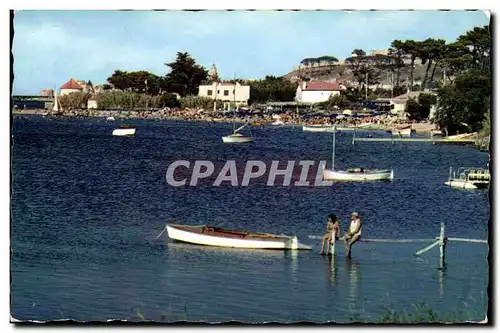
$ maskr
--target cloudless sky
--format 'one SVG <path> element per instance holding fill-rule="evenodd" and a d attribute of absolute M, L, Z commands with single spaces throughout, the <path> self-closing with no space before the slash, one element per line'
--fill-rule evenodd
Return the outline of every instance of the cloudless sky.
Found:
<path fill-rule="evenodd" d="M 330 55 L 342 59 L 348 57 L 354 48 L 367 50 L 388 48 L 392 40 L 440 38 L 450 42 L 475 26 L 489 25 L 489 18 L 482 11 L 355 11 L 351 12 L 335 11 L 208 11 L 194 12 L 172 11 L 19 11 L 15 13 L 13 50 L 14 62 L 14 94 L 38 94 L 42 88 L 58 88 L 71 77 L 81 80 L 90 80 L 95 84 L 105 83 L 114 70 L 146 70 L 162 76 L 168 69 L 163 63 L 174 60 L 177 52 L 189 52 L 197 62 L 208 69 L 215 63 L 221 77 L 228 79 L 235 75 L 242 78 L 262 78 L 266 75 L 283 75 L 291 71 L 303 58 Z"/>

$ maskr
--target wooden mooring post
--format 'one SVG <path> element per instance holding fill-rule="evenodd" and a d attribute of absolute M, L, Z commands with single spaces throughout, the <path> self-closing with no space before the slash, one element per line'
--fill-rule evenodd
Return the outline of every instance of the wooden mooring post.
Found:
<path fill-rule="evenodd" d="M 445 249 L 446 245 L 445 230 L 445 225 L 442 221 L 441 223 L 440 236 L 439 240 L 440 248 L 440 269 L 444 269 L 445 265 Z"/>

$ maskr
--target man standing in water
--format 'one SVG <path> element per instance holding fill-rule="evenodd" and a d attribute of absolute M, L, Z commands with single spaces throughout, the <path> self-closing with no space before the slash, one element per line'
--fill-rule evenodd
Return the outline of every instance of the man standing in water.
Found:
<path fill-rule="evenodd" d="M 327 256 L 329 253 L 330 243 L 336 241 L 334 240 L 339 239 L 340 227 L 339 222 L 335 214 L 330 214 L 328 217 L 327 229 L 326 232 L 322 238 L 322 244 L 321 253 L 319 254 L 324 254 L 324 248 L 325 242 L 327 243 L 326 254 Z"/>
<path fill-rule="evenodd" d="M 357 241 L 358 241 L 361 235 L 361 221 L 357 212 L 353 212 L 351 218 L 351 220 L 349 228 L 343 237 L 346 249 L 346 255 L 349 259 L 350 258 L 351 250 L 352 245 Z"/>

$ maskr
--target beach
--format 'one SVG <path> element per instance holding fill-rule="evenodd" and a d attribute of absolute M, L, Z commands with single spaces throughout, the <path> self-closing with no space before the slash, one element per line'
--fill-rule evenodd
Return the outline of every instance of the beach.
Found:
<path fill-rule="evenodd" d="M 227 123 L 235 121 L 241 123 L 249 121 L 253 126 L 259 126 L 270 125 L 278 119 L 281 119 L 285 125 L 323 125 L 330 124 L 330 118 L 326 116 L 318 116 L 306 119 L 298 117 L 293 114 L 284 114 L 277 118 L 270 115 L 262 116 L 243 117 L 234 119 L 230 116 L 213 116 L 210 111 L 199 109 L 187 109 L 183 110 L 177 109 L 167 109 L 151 111 L 147 110 L 122 110 L 118 111 L 102 110 L 75 110 L 65 111 L 58 115 L 51 115 L 46 109 L 33 109 L 29 110 L 13 109 L 13 115 L 42 115 L 54 117 L 96 117 L 104 118 L 113 117 L 117 120 L 140 119 L 167 120 L 174 120 L 195 121 L 219 123 Z M 397 127 L 403 127 L 411 125 L 413 130 L 417 133 L 422 135 L 429 134 L 432 130 L 436 128 L 436 125 L 429 122 L 419 123 L 415 122 L 387 121 L 376 121 L 372 119 L 365 120 L 345 121 L 336 121 L 335 124 L 339 126 L 357 126 L 361 125 L 362 129 L 371 130 L 387 131 Z"/>

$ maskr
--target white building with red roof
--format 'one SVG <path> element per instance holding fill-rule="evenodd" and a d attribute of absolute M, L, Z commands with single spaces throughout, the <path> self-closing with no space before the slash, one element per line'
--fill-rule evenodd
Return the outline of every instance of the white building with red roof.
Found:
<path fill-rule="evenodd" d="M 60 87 L 60 94 L 63 95 L 67 95 L 74 92 L 81 92 L 85 89 L 84 88 L 78 81 L 73 78 L 72 78 Z"/>
<path fill-rule="evenodd" d="M 299 102 L 310 103 L 318 103 L 326 101 L 332 96 L 339 95 L 341 91 L 345 90 L 346 88 L 342 83 L 336 82 L 307 82 L 303 81 L 299 83 L 297 88 L 295 100 Z"/>

